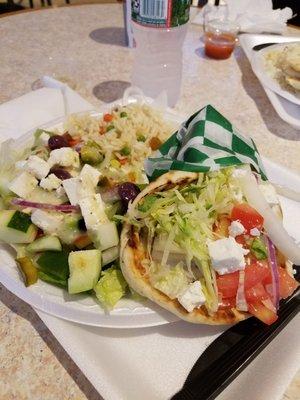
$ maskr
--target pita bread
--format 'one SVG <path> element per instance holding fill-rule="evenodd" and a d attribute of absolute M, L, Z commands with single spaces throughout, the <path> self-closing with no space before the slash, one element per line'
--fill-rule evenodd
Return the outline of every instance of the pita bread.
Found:
<path fill-rule="evenodd" d="M 209 315 L 204 305 L 199 308 L 195 308 L 192 312 L 188 312 L 176 299 L 171 299 L 166 295 L 152 286 L 142 263 L 142 261 L 149 258 L 146 250 L 146 246 L 138 231 L 128 223 L 124 223 L 121 237 L 121 248 L 120 252 L 121 268 L 124 276 L 130 286 L 141 295 L 151 300 L 184 320 L 194 323 L 215 325 L 232 324 L 236 323 L 249 317 L 249 314 L 239 311 L 235 308 L 229 309 L 222 309 L 211 315 Z M 169 189 L 177 185 L 189 184 L 198 178 L 198 173 L 193 173 L 177 171 L 171 171 L 161 176 L 155 181 L 151 183 L 137 196 L 132 205 L 134 207 L 147 195 L 153 193 Z"/>

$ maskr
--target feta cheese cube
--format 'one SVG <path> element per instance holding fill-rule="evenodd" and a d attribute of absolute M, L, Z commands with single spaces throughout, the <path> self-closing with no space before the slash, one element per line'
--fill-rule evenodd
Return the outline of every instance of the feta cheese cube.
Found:
<path fill-rule="evenodd" d="M 28 172 L 24 171 L 11 182 L 8 187 L 9 189 L 20 197 L 21 197 L 25 199 L 34 190 L 38 183 L 38 180 Z"/>
<path fill-rule="evenodd" d="M 48 141 L 50 137 L 50 135 L 44 132 L 43 132 L 39 137 L 40 142 L 45 146 L 49 145 L 48 144 Z"/>
<path fill-rule="evenodd" d="M 243 225 L 238 221 L 232 221 L 230 226 L 229 227 L 229 235 L 233 237 L 235 237 L 244 233 L 245 231 L 245 229 Z"/>
<path fill-rule="evenodd" d="M 55 165 L 57 165 L 65 167 L 71 167 L 78 168 L 80 164 L 79 160 L 79 156 L 78 152 L 77 152 L 71 148 L 67 147 L 63 147 L 63 148 L 52 150 L 49 157 L 48 162 L 50 168 L 54 166 Z"/>
<path fill-rule="evenodd" d="M 31 219 L 32 223 L 41 229 L 46 233 L 51 234 L 57 233 L 61 228 L 64 218 L 62 215 L 52 213 L 37 209 L 33 211 L 31 215 Z"/>
<path fill-rule="evenodd" d="M 33 155 L 28 158 L 24 167 L 26 171 L 27 171 L 37 178 L 37 179 L 41 179 L 45 178 L 48 174 L 50 170 L 48 163 L 44 160 L 37 156 Z"/>
<path fill-rule="evenodd" d="M 178 300 L 181 305 L 189 312 L 191 312 L 196 308 L 198 308 L 205 303 L 206 299 L 202 290 L 201 282 L 200 281 L 196 281 L 194 282 L 189 284 L 187 288 L 178 296 Z"/>
<path fill-rule="evenodd" d="M 41 187 L 46 190 L 51 191 L 56 189 L 59 188 L 62 182 L 62 180 L 58 178 L 55 174 L 50 174 L 47 178 L 43 178 L 40 182 L 40 187 Z"/>
<path fill-rule="evenodd" d="M 262 193 L 265 199 L 269 204 L 273 205 L 275 204 L 279 204 L 279 200 L 275 189 L 270 183 L 265 182 L 258 185 L 259 187 L 259 189 Z"/>
<path fill-rule="evenodd" d="M 81 209 L 81 212 L 85 222 L 86 227 L 91 230 L 96 229 L 97 225 L 108 222 L 108 218 L 105 212 L 105 207 L 100 194 L 93 194 L 95 195 L 88 196 L 79 200 L 79 205 Z"/>
<path fill-rule="evenodd" d="M 79 178 L 81 182 L 87 182 L 85 183 L 92 185 L 90 186 L 96 187 L 98 183 L 99 179 L 101 175 L 101 172 L 95 168 L 89 165 L 90 164 L 85 164 L 80 173 Z"/>
<path fill-rule="evenodd" d="M 95 195 L 95 188 L 97 185 L 99 178 L 101 174 L 98 170 L 86 164 L 83 168 L 78 177 L 71 178 L 63 181 L 63 186 L 66 192 L 70 202 L 73 206 L 79 204 L 79 200 L 89 196 Z"/>
<path fill-rule="evenodd" d="M 209 253 L 211 260 L 212 266 L 216 272 L 222 275 L 244 269 L 245 267 L 245 260 L 244 255 L 248 254 L 249 250 L 244 249 L 241 245 L 236 242 L 234 238 L 231 237 L 227 238 L 221 239 L 213 241 L 207 243 Z"/>
<path fill-rule="evenodd" d="M 260 232 L 259 229 L 255 228 L 252 228 L 250 231 L 250 235 L 253 236 L 260 236 Z"/>
<path fill-rule="evenodd" d="M 71 178 L 64 180 L 63 180 L 62 184 L 65 191 L 72 206 L 73 205 L 78 205 L 79 200 L 78 191 L 78 187 L 80 184 L 80 183 L 77 177 L 73 177 L 75 178 Z"/>

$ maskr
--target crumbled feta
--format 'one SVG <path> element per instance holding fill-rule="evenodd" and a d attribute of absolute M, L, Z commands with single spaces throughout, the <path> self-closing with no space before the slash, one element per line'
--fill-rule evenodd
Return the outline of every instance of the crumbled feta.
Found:
<path fill-rule="evenodd" d="M 39 157 L 34 155 L 29 157 L 24 166 L 24 169 L 30 173 L 38 179 L 42 179 L 46 177 L 48 175 L 50 168 L 47 162 Z"/>
<path fill-rule="evenodd" d="M 64 189 L 71 204 L 72 205 L 78 205 L 79 200 L 78 191 L 78 187 L 80 184 L 78 178 L 74 177 L 75 178 L 71 178 L 64 180 L 63 180 L 62 184 Z"/>
<path fill-rule="evenodd" d="M 48 140 L 49 142 L 50 135 L 44 132 L 39 136 L 39 139 L 44 146 L 47 146 L 48 144 Z"/>
<path fill-rule="evenodd" d="M 25 198 L 34 190 L 38 183 L 38 180 L 28 172 L 24 171 L 12 181 L 9 185 L 9 189 L 20 197 Z"/>
<path fill-rule="evenodd" d="M 50 168 L 54 166 L 55 165 L 57 165 L 65 167 L 71 167 L 78 168 L 80 164 L 79 160 L 79 156 L 78 152 L 77 152 L 71 148 L 67 147 L 63 147 L 63 148 L 52 150 L 49 157 L 48 162 Z"/>
<path fill-rule="evenodd" d="M 57 233 L 61 228 L 61 224 L 63 223 L 63 216 L 61 215 L 56 214 L 37 209 L 33 211 L 31 215 L 31 219 L 32 223 L 41 229 L 46 233 L 51 234 Z"/>
<path fill-rule="evenodd" d="M 46 178 L 42 179 L 40 182 L 40 186 L 44 189 L 50 191 L 54 190 L 60 187 L 62 180 L 58 178 L 55 174 L 51 174 Z"/>
<path fill-rule="evenodd" d="M 209 254 L 211 259 L 212 267 L 221 275 L 237 271 L 238 270 L 243 270 L 245 267 L 245 260 L 244 255 L 248 254 L 249 250 L 246 250 L 231 237 L 227 238 L 221 239 L 215 241 L 211 241 L 207 243 Z"/>
<path fill-rule="evenodd" d="M 275 189 L 271 184 L 266 182 L 267 183 L 262 183 L 258 185 L 259 187 L 259 189 L 262 193 L 265 199 L 270 205 L 279 204 L 279 200 Z"/>
<path fill-rule="evenodd" d="M 260 236 L 260 230 L 257 228 L 252 228 L 250 231 L 250 235 L 253 236 Z"/>
<path fill-rule="evenodd" d="M 205 303 L 206 299 L 202 290 L 202 287 L 200 281 L 196 281 L 194 282 L 189 284 L 187 288 L 178 296 L 178 300 L 181 305 L 189 312 L 192 312 L 194 309 L 199 307 Z"/>
<path fill-rule="evenodd" d="M 91 186 L 96 187 L 98 183 L 99 179 L 101 175 L 101 172 L 95 168 L 89 165 L 90 164 L 85 164 L 80 173 L 79 178 L 81 182 L 86 182 L 86 184 L 90 184 Z"/>
<path fill-rule="evenodd" d="M 229 235 L 233 237 L 235 237 L 244 233 L 245 232 L 245 228 L 244 227 L 240 222 L 236 220 L 237 221 L 232 221 L 230 226 L 229 227 Z"/>
<path fill-rule="evenodd" d="M 64 188 L 62 188 L 64 187 L 60 185 L 56 190 L 56 193 L 58 197 L 62 197 L 66 195 L 66 192 Z"/>
<path fill-rule="evenodd" d="M 105 207 L 100 194 L 93 194 L 95 195 L 88 196 L 79 200 L 79 204 L 81 211 L 83 217 L 87 228 L 92 230 L 96 228 L 100 224 L 108 222 L 108 218 L 105 212 Z"/>

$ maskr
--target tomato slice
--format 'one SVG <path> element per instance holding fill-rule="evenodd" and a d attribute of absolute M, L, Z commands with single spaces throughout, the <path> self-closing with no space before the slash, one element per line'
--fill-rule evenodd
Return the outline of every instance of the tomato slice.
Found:
<path fill-rule="evenodd" d="M 271 283 L 272 282 L 272 278 L 271 271 L 269 267 L 267 262 L 262 260 L 261 261 L 255 260 L 250 265 L 245 268 L 245 288 L 246 290 L 256 285 L 262 281 L 265 285 L 265 281 L 271 279 Z"/>
<path fill-rule="evenodd" d="M 280 267 L 279 269 L 278 267 L 279 279 L 279 290 L 280 298 L 284 299 L 288 297 L 296 290 L 299 285 L 299 283 L 288 274 L 286 270 Z"/>
<path fill-rule="evenodd" d="M 268 293 L 264 287 L 262 283 L 259 283 L 247 290 L 245 292 L 246 301 L 249 303 L 249 302 L 253 302 L 265 300 L 269 298 L 269 294 Z"/>
<path fill-rule="evenodd" d="M 260 283 L 264 285 L 268 283 L 272 283 L 272 278 L 271 271 L 268 265 L 267 261 L 262 260 L 260 261 L 253 260 L 251 265 L 245 267 L 245 291 Z M 228 298 L 236 296 L 238 286 L 239 282 L 239 271 L 233 273 L 222 275 L 217 275 L 217 283 L 218 291 L 222 294 L 222 298 Z"/>
<path fill-rule="evenodd" d="M 249 313 L 253 315 L 257 318 L 261 320 L 263 322 L 268 325 L 270 325 L 276 321 L 278 317 L 276 313 L 271 310 L 263 305 L 261 302 L 257 301 L 252 303 L 248 303 L 248 309 Z"/>
<path fill-rule="evenodd" d="M 249 204 L 245 203 L 241 203 L 234 206 L 231 213 L 231 220 L 236 220 L 240 221 L 245 228 L 247 232 L 248 233 L 249 233 L 251 229 L 256 228 L 261 229 L 263 225 L 264 220 L 262 216 L 252 207 Z"/>
<path fill-rule="evenodd" d="M 218 290 L 222 295 L 222 299 L 226 299 L 228 298 L 235 297 L 236 295 L 237 290 L 239 281 L 239 273 L 238 271 L 233 273 L 222 275 L 217 276 L 217 284 Z"/>

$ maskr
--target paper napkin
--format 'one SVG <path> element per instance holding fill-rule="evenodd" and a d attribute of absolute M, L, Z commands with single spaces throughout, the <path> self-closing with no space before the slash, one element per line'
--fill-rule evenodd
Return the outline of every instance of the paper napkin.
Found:
<path fill-rule="evenodd" d="M 170 170 L 179 170 L 193 172 L 201 172 L 214 171 L 226 167 L 244 164 L 250 164 L 264 178 L 266 177 L 261 159 L 258 153 L 257 147 L 252 139 L 241 134 L 226 118 L 210 105 L 208 105 L 183 122 L 179 130 L 172 135 L 159 149 L 155 154 L 146 160 L 145 165 L 146 172 L 150 179 L 154 179 Z"/>
<path fill-rule="evenodd" d="M 251 33 L 260 33 L 265 32 L 278 33 L 282 34 L 286 26 L 287 21 L 292 17 L 293 13 L 291 8 L 287 7 L 273 10 L 272 0 L 227 0 L 227 15 L 229 20 L 233 21 L 239 25 L 241 31 Z M 204 16 L 207 12 L 206 18 L 210 20 L 220 17 L 218 8 L 209 4 L 202 9 L 196 16 L 192 22 L 196 24 L 202 25 Z"/>

